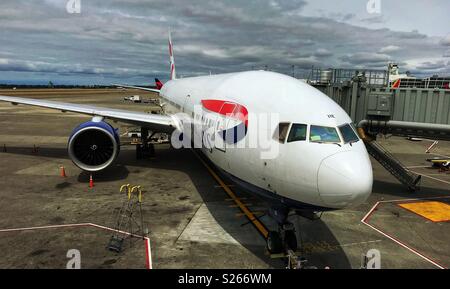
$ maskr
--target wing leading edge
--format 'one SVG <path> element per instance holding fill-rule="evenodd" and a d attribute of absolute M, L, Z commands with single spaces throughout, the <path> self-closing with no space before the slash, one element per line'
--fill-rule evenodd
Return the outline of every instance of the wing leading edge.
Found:
<path fill-rule="evenodd" d="M 160 92 L 160 90 L 159 89 L 155 89 L 142 87 L 126 85 L 118 84 L 113 84 L 114 86 L 119 87 L 135 89 L 146 91 L 154 92 L 159 94 Z"/>
<path fill-rule="evenodd" d="M 9 102 L 15 105 L 21 104 L 59 110 L 63 112 L 72 112 L 89 115 L 103 117 L 105 118 L 141 126 L 160 132 L 171 132 L 178 128 L 178 122 L 174 116 L 149 114 L 142 112 L 136 112 L 124 110 L 106 108 L 87 105 L 76 104 L 45 100 L 15 97 L 3 96 L 0 95 L 0 101 Z"/>

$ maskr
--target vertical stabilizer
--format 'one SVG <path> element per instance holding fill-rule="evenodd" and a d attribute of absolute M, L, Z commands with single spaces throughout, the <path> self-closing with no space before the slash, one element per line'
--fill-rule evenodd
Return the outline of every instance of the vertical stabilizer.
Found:
<path fill-rule="evenodd" d="M 172 80 L 176 79 L 176 71 L 174 58 L 173 49 L 173 45 L 171 37 L 171 32 L 169 29 L 169 47 L 170 65 L 170 79 Z"/>

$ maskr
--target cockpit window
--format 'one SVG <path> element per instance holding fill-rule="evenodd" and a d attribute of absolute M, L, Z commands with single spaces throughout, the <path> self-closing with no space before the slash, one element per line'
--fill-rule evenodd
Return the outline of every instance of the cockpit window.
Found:
<path fill-rule="evenodd" d="M 340 143 L 341 141 L 336 129 L 333 127 L 329 127 L 317 126 L 311 125 L 310 132 L 310 141 L 313 142 L 325 142 Z"/>
<path fill-rule="evenodd" d="M 274 139 L 278 140 L 280 143 L 284 143 L 288 134 L 290 123 L 279 123 L 277 130 L 275 132 Z"/>
<path fill-rule="evenodd" d="M 307 130 L 307 125 L 305 124 L 292 124 L 287 141 L 287 142 L 304 141 L 306 140 Z"/>
<path fill-rule="evenodd" d="M 355 142 L 359 141 L 359 139 L 352 127 L 351 128 L 350 124 L 346 124 L 341 126 L 340 125 L 339 129 L 343 138 L 345 143 Z"/>

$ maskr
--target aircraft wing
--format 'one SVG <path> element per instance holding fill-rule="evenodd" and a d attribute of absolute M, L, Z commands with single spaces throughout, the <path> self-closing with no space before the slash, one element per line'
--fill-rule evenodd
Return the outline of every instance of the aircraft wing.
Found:
<path fill-rule="evenodd" d="M 9 102 L 14 105 L 22 104 L 27 105 L 59 110 L 63 112 L 72 112 L 89 115 L 96 116 L 141 126 L 146 127 L 152 130 L 160 132 L 171 132 L 177 128 L 178 128 L 178 123 L 175 116 L 150 114 L 142 112 L 136 112 L 125 110 L 113 109 L 88 105 L 74 104 L 54 101 L 25 98 L 4 96 L 0 96 L 0 101 Z"/>
<path fill-rule="evenodd" d="M 128 88 L 136 89 L 146 91 L 152 91 L 150 92 L 160 93 L 160 90 L 158 89 L 147 88 L 143 87 L 133 86 L 117 84 L 114 84 L 114 86 Z"/>

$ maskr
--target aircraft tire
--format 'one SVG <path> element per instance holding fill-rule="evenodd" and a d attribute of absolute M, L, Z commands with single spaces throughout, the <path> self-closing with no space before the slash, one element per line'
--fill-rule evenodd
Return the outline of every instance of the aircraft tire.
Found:
<path fill-rule="evenodd" d="M 276 254 L 281 253 L 283 248 L 282 246 L 282 242 L 281 237 L 279 233 L 275 231 L 270 231 L 267 238 L 267 247 L 268 251 L 272 254 Z"/>
<path fill-rule="evenodd" d="M 287 230 L 286 232 L 285 230 L 285 243 L 287 247 L 295 252 L 296 250 L 297 252 L 298 245 L 296 236 L 295 231 L 291 230 Z"/>

